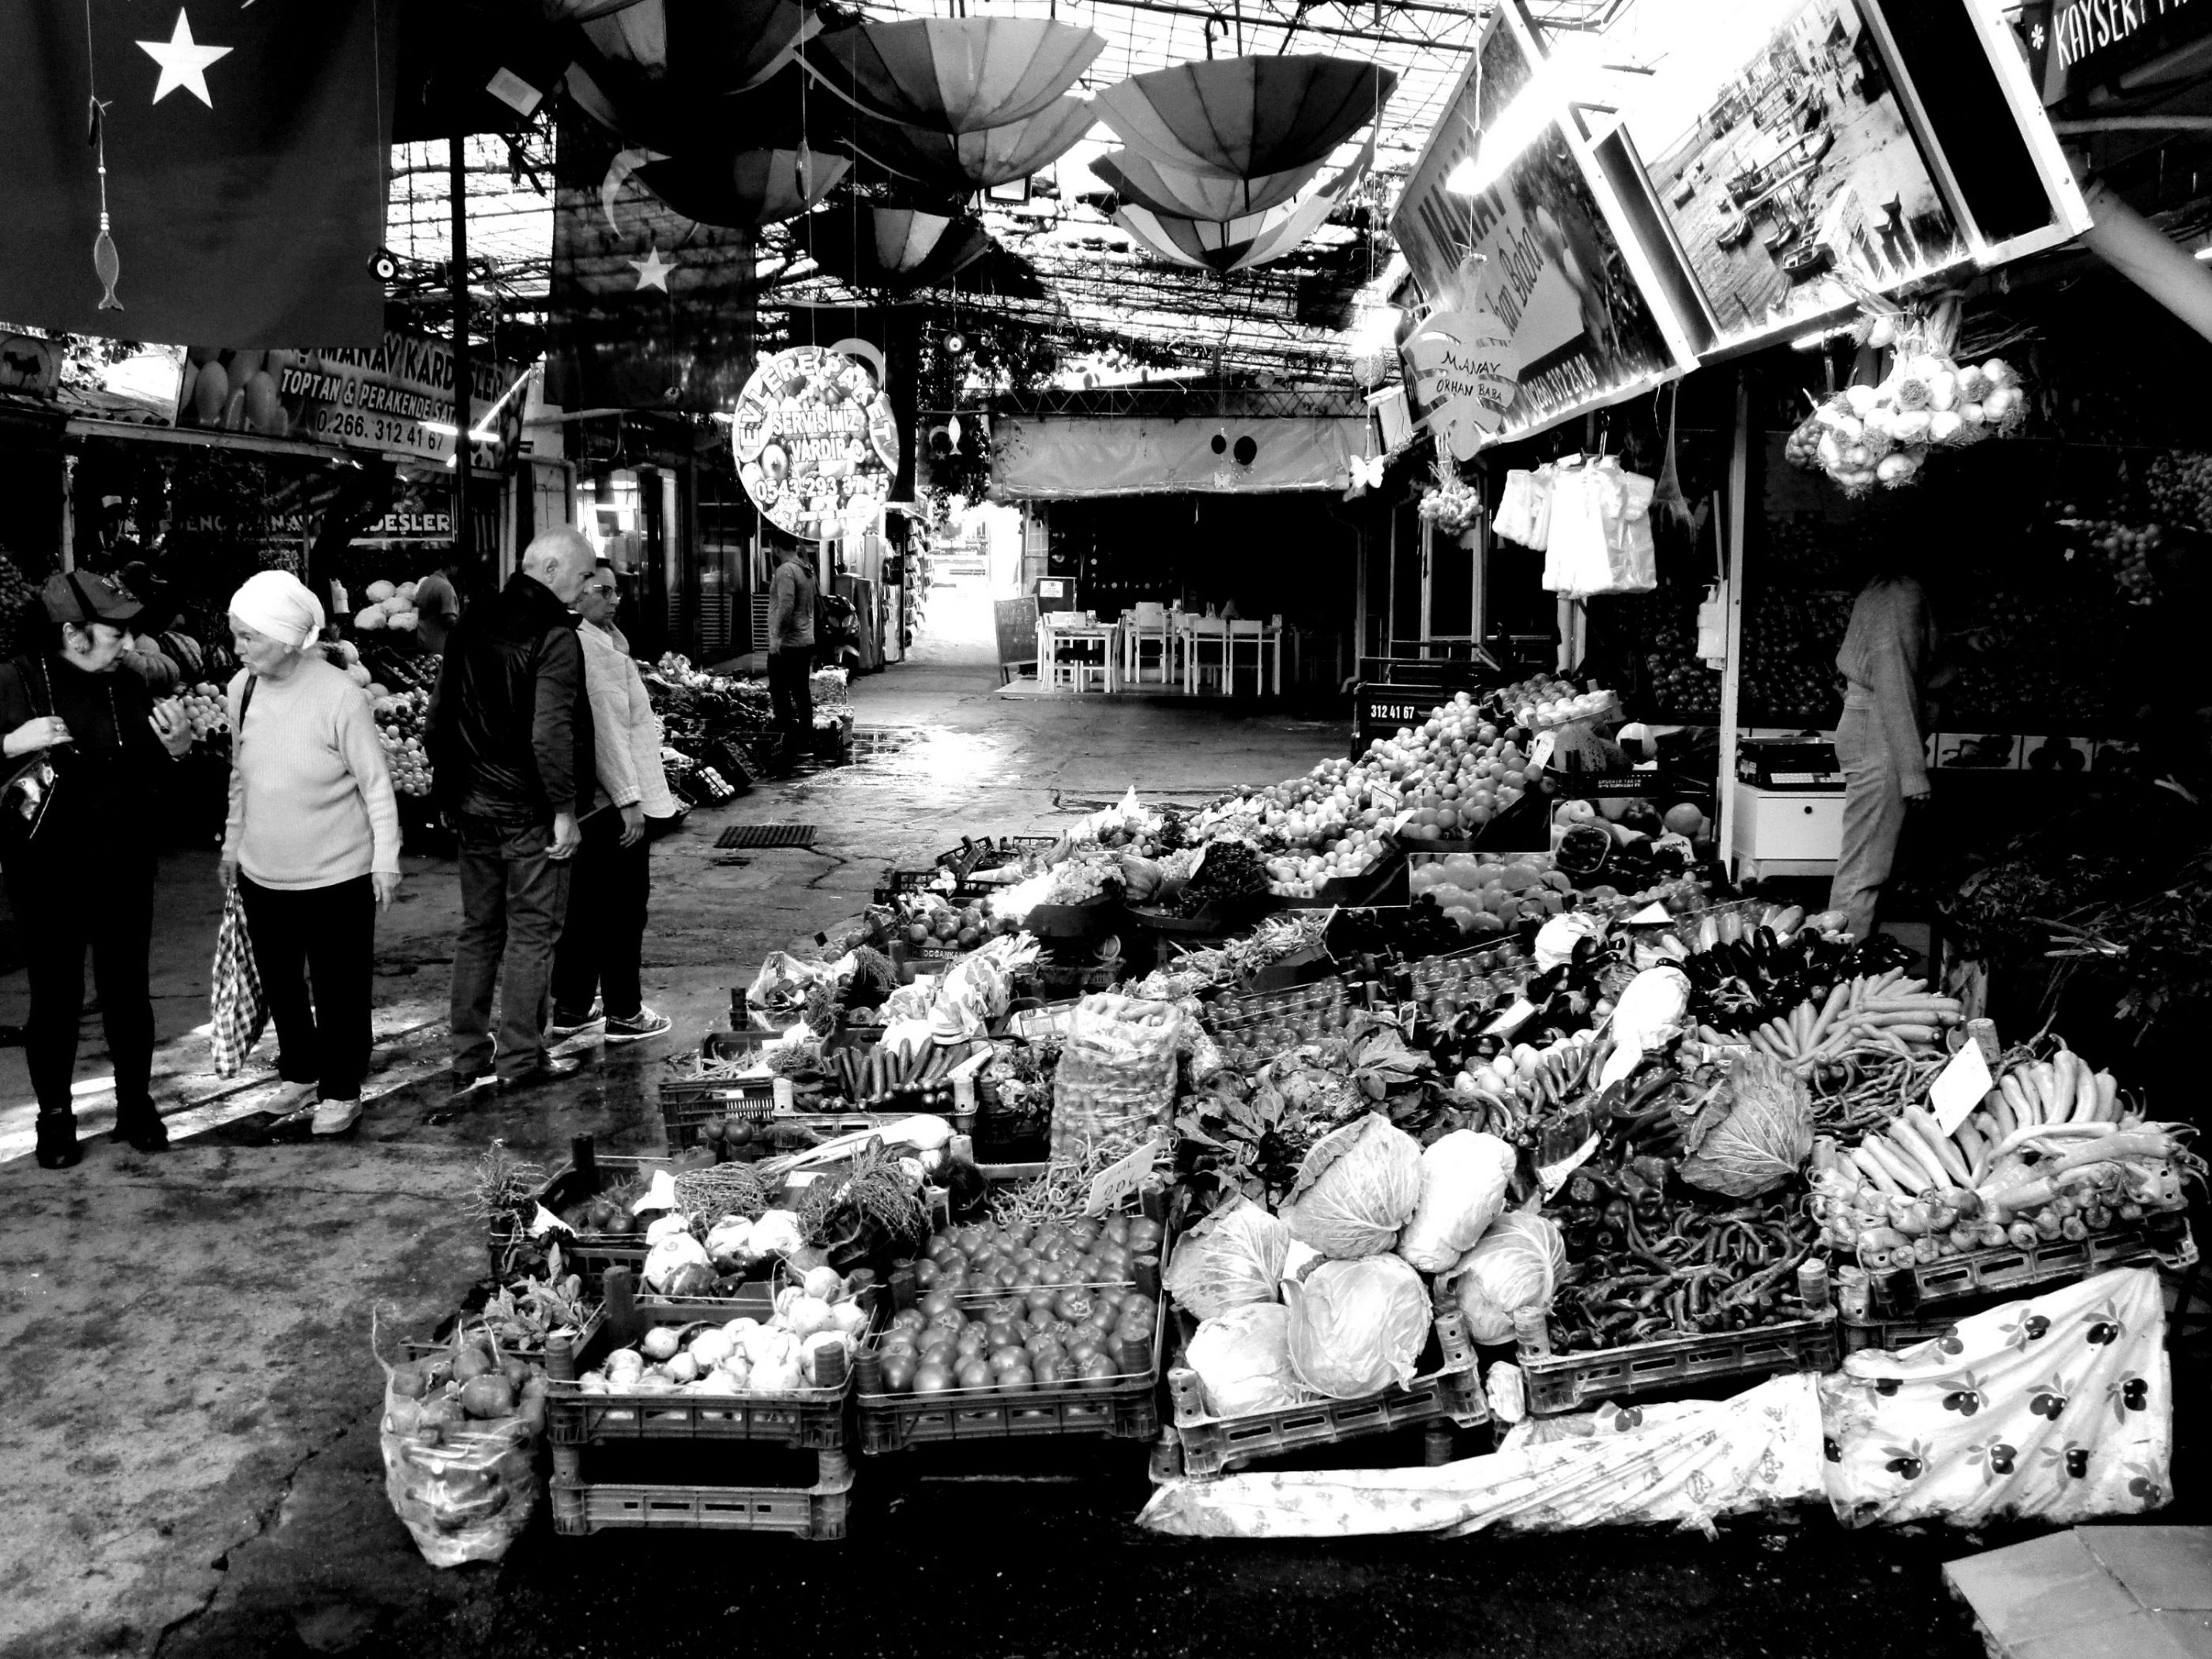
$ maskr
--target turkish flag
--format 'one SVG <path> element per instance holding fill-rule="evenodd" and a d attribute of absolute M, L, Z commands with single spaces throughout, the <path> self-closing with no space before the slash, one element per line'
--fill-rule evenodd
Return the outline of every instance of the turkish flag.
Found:
<path fill-rule="evenodd" d="M 385 294 L 367 267 L 383 240 L 399 6 L 392 0 L 5 0 L 0 6 L 0 64 L 7 65 L 7 94 L 0 99 L 0 162 L 7 179 L 6 233 L 0 236 L 0 319 L 58 330 L 172 343 L 216 341 L 240 347 L 364 346 L 382 339 Z M 100 160 L 105 151 L 106 233 L 115 251 L 114 308 L 101 308 L 108 288 L 94 262 L 102 216 Z M 95 93 L 101 106 L 100 143 L 88 142 Z"/>

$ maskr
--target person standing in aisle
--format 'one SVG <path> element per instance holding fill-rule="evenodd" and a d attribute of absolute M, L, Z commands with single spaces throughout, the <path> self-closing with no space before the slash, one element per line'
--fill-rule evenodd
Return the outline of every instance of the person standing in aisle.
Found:
<path fill-rule="evenodd" d="M 459 599 L 453 583 L 441 574 L 434 574 L 419 580 L 415 598 L 417 619 L 416 636 L 425 649 L 442 658 L 459 614 Z"/>
<path fill-rule="evenodd" d="M 464 922 L 455 943 L 450 1000 L 453 1095 L 464 1095 L 495 1075 L 500 1088 L 516 1089 L 574 1073 L 581 1061 L 550 1056 L 544 1047 L 552 956 L 566 912 L 571 867 L 594 774 L 594 742 L 581 646 L 568 615 L 595 563 L 592 545 L 572 527 L 542 532 L 525 550 L 518 573 L 496 598 L 469 607 L 453 630 L 431 703 L 428 734 L 434 797 L 457 834 Z M 498 988 L 497 1037 L 491 1016 Z"/>
<path fill-rule="evenodd" d="M 35 1158 L 40 1168 L 60 1170 L 80 1163 L 72 1089 L 88 949 L 114 1075 L 117 1115 L 113 1138 L 146 1153 L 166 1149 L 169 1139 L 149 1091 L 155 1030 L 149 967 L 158 815 L 152 810 L 166 765 L 190 748 L 191 722 L 176 700 L 154 702 L 141 678 L 118 669 L 141 608 L 106 577 L 79 572 L 58 574 L 44 585 L 40 607 L 53 636 L 47 648 L 0 666 L 0 745 L 11 773 L 34 757 L 46 756 L 54 773 L 34 823 L 10 795 L 0 812 L 0 868 L 27 955 L 31 1005 L 24 1039 L 37 1105 Z"/>
<path fill-rule="evenodd" d="M 1917 580 L 1897 568 L 1878 567 L 1855 603 L 1836 664 L 1848 683 L 1835 748 L 1847 781 L 1838 858 L 1828 906 L 1844 914 L 1854 939 L 1870 937 L 1882 888 L 1890 877 L 1908 811 L 1917 811 L 1929 798 L 1921 695 L 1937 640 L 1924 593 Z"/>
<path fill-rule="evenodd" d="M 393 902 L 401 881 L 397 803 L 368 700 L 346 674 L 310 647 L 325 623 L 324 608 L 311 591 L 289 572 L 270 570 L 252 575 L 233 597 L 228 611 L 234 651 L 243 666 L 228 689 L 233 745 L 229 811 L 221 863 L 223 886 L 238 885 L 264 992 L 279 1037 L 279 1073 L 292 1097 L 277 1109 L 289 1116 L 313 1107 L 312 1133 L 325 1137 L 347 1133 L 358 1122 L 372 1046 L 372 986 L 376 914 Z"/>
<path fill-rule="evenodd" d="M 659 725 L 626 640 L 615 623 L 620 589 L 611 565 L 600 562 L 577 600 L 586 680 L 592 710 L 596 780 L 592 811 L 581 821 L 582 843 L 574 859 L 568 914 L 553 962 L 551 1038 L 572 1036 L 603 1016 L 605 1042 L 621 1044 L 661 1035 L 671 1030 L 671 1020 L 642 1004 L 641 957 L 650 890 L 650 851 L 645 827 L 647 816 L 667 816 L 673 811 L 659 757 Z"/>
<path fill-rule="evenodd" d="M 787 735 L 788 758 L 796 764 L 811 755 L 812 732 L 811 673 L 818 590 L 810 550 L 797 544 L 786 547 L 770 583 L 769 683 L 775 721 Z"/>

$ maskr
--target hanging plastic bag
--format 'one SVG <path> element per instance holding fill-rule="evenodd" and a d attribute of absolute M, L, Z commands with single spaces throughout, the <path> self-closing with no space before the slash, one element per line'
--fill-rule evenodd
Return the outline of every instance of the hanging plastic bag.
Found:
<path fill-rule="evenodd" d="M 240 891 L 235 883 L 230 888 L 218 930 L 210 976 L 210 1050 L 216 1075 L 226 1078 L 238 1075 L 267 1024 L 269 1009 L 252 950 Z"/>
<path fill-rule="evenodd" d="M 1551 510 L 1551 469 L 1532 471 L 1519 468 L 1508 471 L 1493 522 L 1495 534 L 1540 551 L 1547 545 Z"/>
<path fill-rule="evenodd" d="M 1709 668 L 1717 672 L 1725 668 L 1727 650 L 1727 606 L 1720 584 L 1710 584 L 1697 611 L 1697 654 Z"/>

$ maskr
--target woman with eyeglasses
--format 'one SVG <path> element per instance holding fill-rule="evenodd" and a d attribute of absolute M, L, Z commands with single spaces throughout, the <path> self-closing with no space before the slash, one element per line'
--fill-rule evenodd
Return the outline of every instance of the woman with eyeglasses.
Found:
<path fill-rule="evenodd" d="M 565 1040 L 603 1018 L 606 1043 L 634 1042 L 667 1032 L 671 1021 L 642 1002 L 641 958 L 651 884 L 646 819 L 672 816 L 676 811 L 660 763 L 660 727 L 626 640 L 614 623 L 620 596 L 615 571 L 604 561 L 598 563 L 576 602 L 592 719 L 596 777 L 592 811 L 581 823 L 583 842 L 574 858 L 567 914 L 553 962 L 551 1038 Z"/>
<path fill-rule="evenodd" d="M 0 746 L 10 776 L 41 756 L 50 762 L 52 776 L 6 790 L 0 816 L 0 868 L 27 956 L 31 1003 L 24 1042 L 38 1109 L 35 1154 L 40 1167 L 58 1170 L 81 1162 L 72 1089 L 82 1006 L 85 957 L 89 950 L 114 1079 L 117 1119 L 112 1138 L 143 1152 L 165 1150 L 169 1141 L 149 1091 L 155 1034 L 149 966 L 161 772 L 191 744 L 191 722 L 176 699 L 155 702 L 143 679 L 119 666 L 133 642 L 140 605 L 106 577 L 71 571 L 50 579 L 40 600 L 53 635 L 50 648 L 0 666 Z"/>

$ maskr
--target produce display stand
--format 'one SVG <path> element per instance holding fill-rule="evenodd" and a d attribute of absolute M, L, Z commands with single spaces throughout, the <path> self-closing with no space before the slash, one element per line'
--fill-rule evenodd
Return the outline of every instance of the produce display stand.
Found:
<path fill-rule="evenodd" d="M 1454 1429 L 1476 1429 L 1492 1421 L 1472 1346 L 1457 1309 L 1440 1306 L 1433 1331 L 1410 1382 L 1349 1400 L 1316 1398 L 1294 1407 L 1227 1416 L 1209 1414 L 1200 1376 L 1182 1362 L 1197 1323 L 1179 1310 L 1176 1311 L 1176 1336 L 1166 1380 L 1174 1417 L 1164 1443 L 1169 1474 L 1205 1480 L 1268 1459 L 1417 1426 L 1425 1427 L 1425 1462 L 1433 1466 L 1451 1460 Z"/>
<path fill-rule="evenodd" d="M 883 1388 L 880 1350 L 874 1336 L 863 1346 L 855 1367 L 863 1452 L 874 1456 L 930 1443 L 1067 1436 L 1097 1436 L 1114 1439 L 1151 1442 L 1159 1432 L 1158 1393 L 1167 1321 L 1156 1319 L 1152 1346 L 1139 1371 L 1124 1348 L 1125 1374 L 1101 1380 L 1022 1389 L 952 1389 L 933 1394 L 893 1394 Z"/>
<path fill-rule="evenodd" d="M 554 1173 L 534 1196 L 535 1205 L 555 1214 L 641 1176 L 648 1166 L 659 1160 L 596 1153 L 592 1136 L 574 1138 L 571 1164 Z M 619 1267 L 638 1273 L 647 1252 L 641 1231 L 571 1232 L 560 1239 L 564 1256 L 591 1289 L 599 1290 L 608 1268 Z M 501 1278 L 506 1263 L 524 1239 L 512 1218 L 501 1216 L 489 1224 L 488 1246 L 493 1279 Z"/>
<path fill-rule="evenodd" d="M 2074 1282 L 2118 1267 L 2149 1263 L 2180 1271 L 2197 1265 L 2198 1253 L 2185 1217 L 2178 1212 L 2160 1212 L 2076 1240 L 2056 1239 L 2027 1249 L 2003 1246 L 1945 1257 L 1907 1269 L 1867 1274 L 1866 1316 L 1874 1321 L 1909 1320 L 1968 1299 L 2011 1296 L 2036 1288 Z"/>

